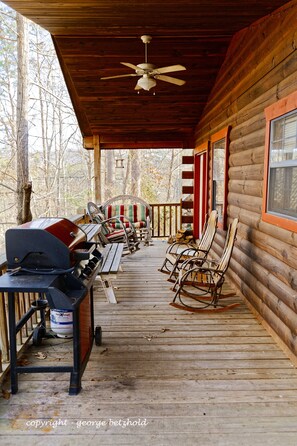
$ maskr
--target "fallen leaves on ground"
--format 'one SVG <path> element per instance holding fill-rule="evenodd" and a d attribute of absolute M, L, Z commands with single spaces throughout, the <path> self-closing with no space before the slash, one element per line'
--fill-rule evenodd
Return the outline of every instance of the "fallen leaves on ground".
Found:
<path fill-rule="evenodd" d="M 37 352 L 34 356 L 38 359 L 43 360 L 47 358 L 47 354 L 42 352 Z"/>
<path fill-rule="evenodd" d="M 10 397 L 11 393 L 8 391 L 4 389 L 2 389 L 2 397 L 7 400 L 11 398 Z"/>

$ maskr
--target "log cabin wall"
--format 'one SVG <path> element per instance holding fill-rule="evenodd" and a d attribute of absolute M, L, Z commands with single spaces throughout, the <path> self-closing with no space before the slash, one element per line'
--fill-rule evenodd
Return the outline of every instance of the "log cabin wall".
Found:
<path fill-rule="evenodd" d="M 208 141 L 214 133 L 227 126 L 231 126 L 229 153 L 228 212 L 228 220 L 239 217 L 239 227 L 237 239 L 229 271 L 231 279 L 267 326 L 267 324 L 294 356 L 297 356 L 297 234 L 262 221 L 261 217 L 264 162 L 265 128 L 266 124 L 264 112 L 265 108 L 297 90 L 297 1 L 292 1 L 282 8 L 234 36 L 202 117 L 196 129 L 196 147 Z M 214 243 L 214 251 L 219 255 L 222 249 L 225 233 L 219 230 Z"/>

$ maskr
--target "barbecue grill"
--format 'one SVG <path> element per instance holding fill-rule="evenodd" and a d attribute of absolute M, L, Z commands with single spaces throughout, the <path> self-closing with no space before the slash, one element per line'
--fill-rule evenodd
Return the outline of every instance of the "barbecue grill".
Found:
<path fill-rule="evenodd" d="M 87 241 L 87 235 L 81 228 L 65 218 L 41 218 L 36 220 L 8 230 L 6 234 L 6 252 L 8 268 L 7 273 L 0 277 L 0 291 L 8 293 L 11 379 L 11 391 L 15 394 L 18 390 L 18 373 L 25 373 L 70 372 L 70 381 L 69 394 L 78 394 L 81 388 L 81 378 L 89 357 L 95 335 L 99 345 L 101 338 L 101 330 L 99 326 L 94 331 L 93 298 L 93 284 L 101 264 L 102 256 L 96 243 Z M 33 332 L 33 343 L 39 345 L 46 336 L 45 321 L 45 307 L 52 309 L 68 310 L 73 312 L 73 361 L 69 366 L 17 366 L 16 335 L 23 326 L 32 316 L 36 311 L 40 312 L 40 324 Z M 38 293 L 39 297 L 20 320 L 16 322 L 15 307 L 15 295 L 20 292 L 25 293 Z"/>

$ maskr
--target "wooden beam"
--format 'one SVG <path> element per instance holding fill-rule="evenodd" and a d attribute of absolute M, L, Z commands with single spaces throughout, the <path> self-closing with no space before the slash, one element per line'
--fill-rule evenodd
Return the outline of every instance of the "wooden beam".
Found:
<path fill-rule="evenodd" d="M 94 147 L 94 143 L 93 136 L 85 136 L 83 139 L 83 147 L 86 149 L 92 149 L 93 151 Z"/>
<path fill-rule="evenodd" d="M 123 135 L 119 134 L 109 135 L 100 135 L 100 150 L 130 149 L 145 149 L 156 148 L 160 149 L 165 148 L 183 148 L 187 146 L 186 142 L 184 140 L 182 135 L 173 135 L 170 139 L 168 134 L 160 135 L 132 135 Z M 94 150 L 94 145 L 93 136 L 85 136 L 83 139 L 83 147 L 88 150 Z"/>
<path fill-rule="evenodd" d="M 182 186 L 182 194 L 185 194 L 190 195 L 194 193 L 194 187 L 193 185 L 191 186 Z"/>
<path fill-rule="evenodd" d="M 182 174 L 182 179 L 194 179 L 194 171 L 183 171 Z"/>
<path fill-rule="evenodd" d="M 193 201 L 181 201 L 181 208 L 184 209 L 193 209 Z"/>
<path fill-rule="evenodd" d="M 184 224 L 189 224 L 193 223 L 193 216 L 189 216 L 183 215 L 181 217 L 181 223 Z"/>
<path fill-rule="evenodd" d="M 194 156 L 183 156 L 182 159 L 182 164 L 194 164 Z"/>
<path fill-rule="evenodd" d="M 94 175 L 95 197 L 95 202 L 99 204 L 99 202 L 100 204 L 102 199 L 101 190 L 101 157 L 100 140 L 99 135 L 94 135 L 93 137 L 94 159 Z"/>

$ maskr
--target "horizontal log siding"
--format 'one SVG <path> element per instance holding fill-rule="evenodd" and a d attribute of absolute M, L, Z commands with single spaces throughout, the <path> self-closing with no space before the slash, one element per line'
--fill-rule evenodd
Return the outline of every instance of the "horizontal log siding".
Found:
<path fill-rule="evenodd" d="M 203 116 L 196 130 L 196 146 L 200 145 L 218 131 L 228 125 L 232 127 L 230 135 L 228 198 L 228 220 L 239 217 L 239 228 L 229 274 L 236 286 L 258 313 L 292 352 L 297 355 L 297 234 L 264 222 L 261 220 L 264 166 L 265 122 L 264 109 L 269 105 L 297 90 L 297 2 L 293 1 L 283 8 L 239 33 L 234 37 Z M 222 251 L 225 235 L 223 231 L 219 230 L 213 245 L 213 254 L 219 256 Z"/>

